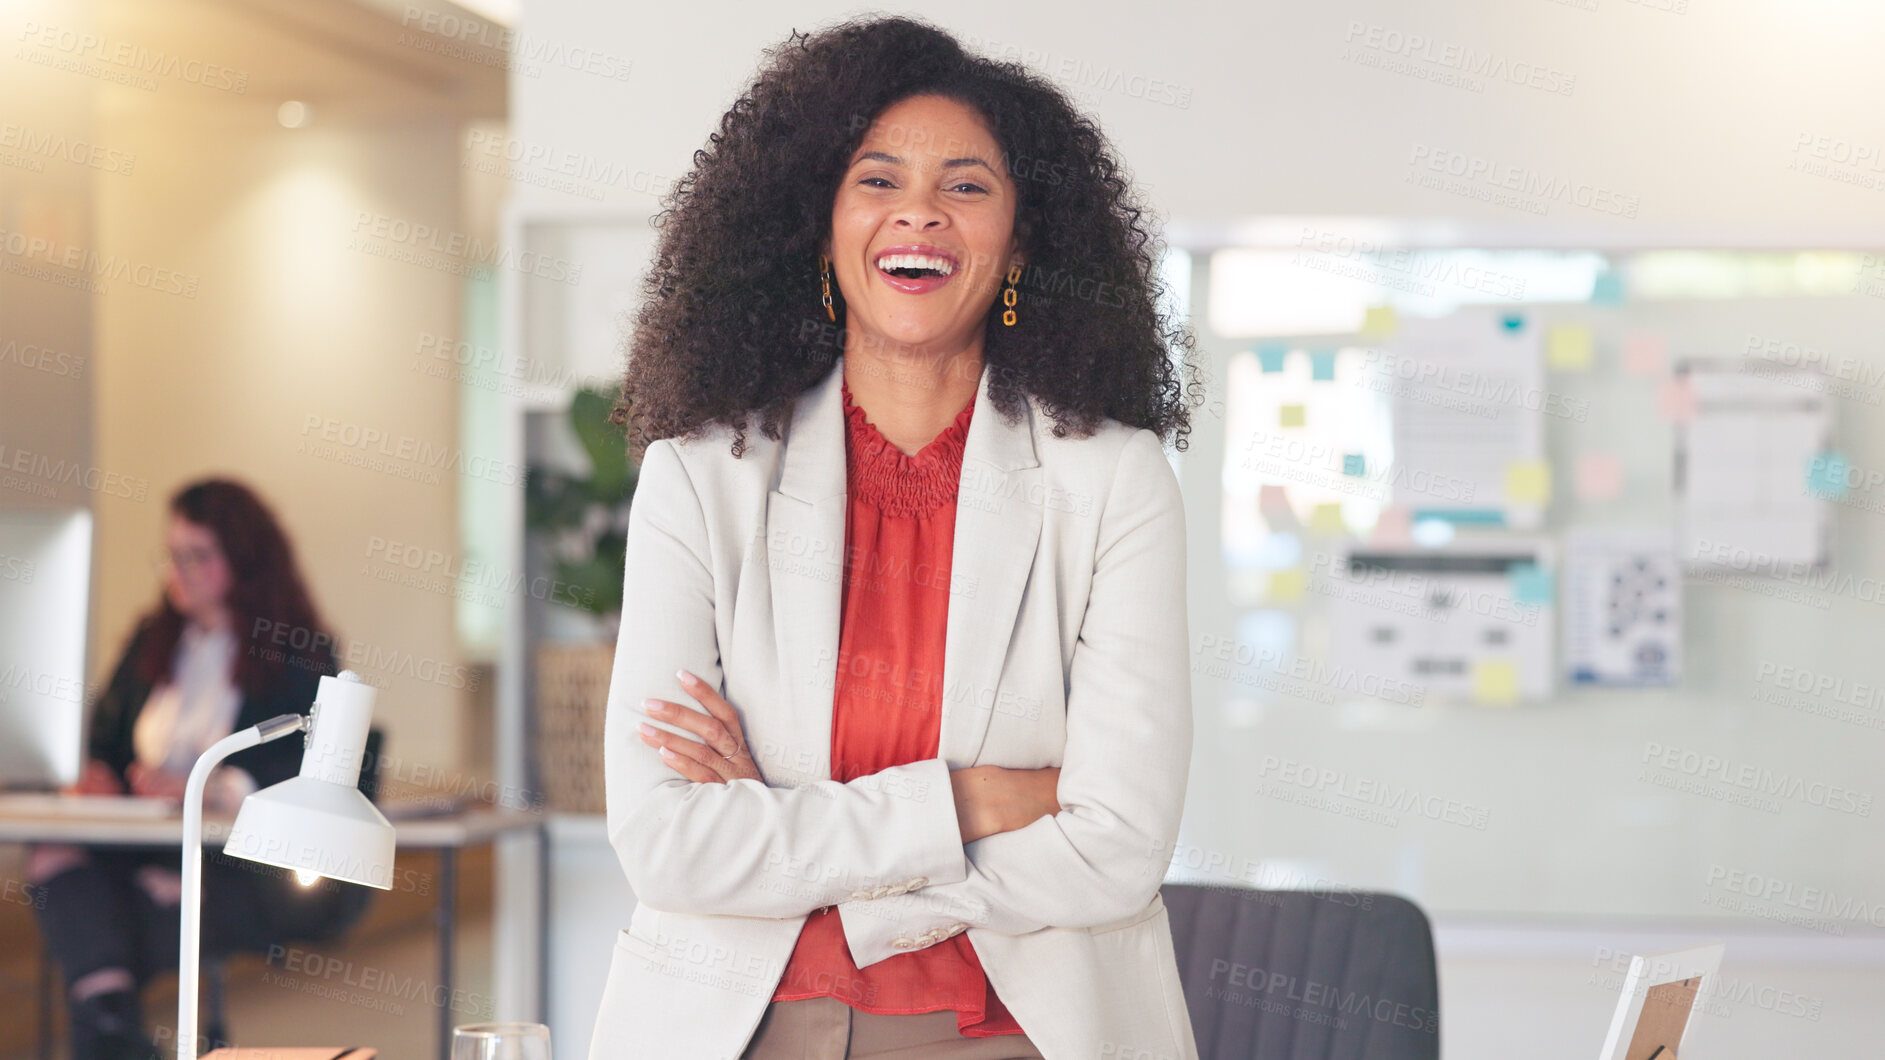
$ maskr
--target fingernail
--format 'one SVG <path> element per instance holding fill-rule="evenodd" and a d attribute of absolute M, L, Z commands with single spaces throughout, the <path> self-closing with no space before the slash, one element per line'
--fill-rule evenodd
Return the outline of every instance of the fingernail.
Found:
<path fill-rule="evenodd" d="M 659 709 L 661 701 L 651 698 L 643 700 L 641 706 L 646 710 L 654 710 Z"/>
<path fill-rule="evenodd" d="M 682 669 L 676 671 L 677 680 L 683 684 L 689 684 L 693 682 L 694 678 L 688 671 Z"/>
<path fill-rule="evenodd" d="M 677 756 L 668 747 L 661 747 L 659 750 L 660 755 L 665 759 L 674 760 Z"/>
<path fill-rule="evenodd" d="M 653 727 L 645 723 L 640 723 L 638 727 L 640 734 L 644 737 L 651 738 L 655 736 L 657 730 Z"/>

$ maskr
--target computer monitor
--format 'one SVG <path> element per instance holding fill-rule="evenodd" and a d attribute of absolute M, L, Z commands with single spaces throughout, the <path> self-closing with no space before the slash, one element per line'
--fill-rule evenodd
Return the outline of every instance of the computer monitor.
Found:
<path fill-rule="evenodd" d="M 86 701 L 87 624 L 93 524 L 89 510 L 0 510 L 0 788 L 45 790 L 75 783 L 81 768 Z"/>

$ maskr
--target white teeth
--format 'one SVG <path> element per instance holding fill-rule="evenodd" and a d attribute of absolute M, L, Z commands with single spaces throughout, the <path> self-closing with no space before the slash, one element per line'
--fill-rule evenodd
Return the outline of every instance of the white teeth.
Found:
<path fill-rule="evenodd" d="M 937 270 L 944 276 L 952 275 L 954 267 L 946 258 L 917 254 L 890 254 L 879 257 L 877 264 L 880 269 L 889 271 L 900 268 L 916 268 Z"/>

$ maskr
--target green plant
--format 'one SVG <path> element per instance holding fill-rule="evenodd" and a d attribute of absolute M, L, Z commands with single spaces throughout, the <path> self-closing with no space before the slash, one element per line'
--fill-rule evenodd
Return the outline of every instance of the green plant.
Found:
<path fill-rule="evenodd" d="M 639 470 L 629 463 L 624 433 L 608 420 L 615 395 L 593 387 L 583 387 L 572 396 L 567 423 L 589 457 L 590 471 L 585 477 L 538 466 L 528 468 L 525 496 L 525 527 L 544 541 L 552 556 L 554 577 L 576 590 L 560 594 L 590 613 L 605 617 L 621 612 L 628 512 Z"/>

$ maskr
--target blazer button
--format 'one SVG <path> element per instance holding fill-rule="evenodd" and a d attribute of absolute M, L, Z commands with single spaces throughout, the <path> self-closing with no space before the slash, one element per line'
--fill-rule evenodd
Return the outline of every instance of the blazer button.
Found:
<path fill-rule="evenodd" d="M 873 897 L 870 893 L 862 889 L 852 891 L 850 899 L 854 901 L 860 901 L 869 899 Z"/>
<path fill-rule="evenodd" d="M 896 937 L 891 943 L 893 947 L 902 950 L 907 950 L 916 948 L 918 944 L 916 941 L 906 937 Z"/>
<path fill-rule="evenodd" d="M 927 885 L 928 882 L 927 877 L 919 876 L 908 880 L 907 887 L 911 889 L 918 888 Z"/>

